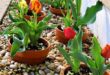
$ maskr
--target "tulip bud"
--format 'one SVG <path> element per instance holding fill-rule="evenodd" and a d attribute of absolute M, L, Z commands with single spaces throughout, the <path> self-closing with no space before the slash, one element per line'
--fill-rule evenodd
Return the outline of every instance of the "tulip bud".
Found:
<path fill-rule="evenodd" d="M 107 44 L 103 49 L 101 53 L 103 57 L 107 59 L 110 58 L 110 45 Z"/>
<path fill-rule="evenodd" d="M 28 7 L 28 6 L 25 0 L 21 0 L 18 5 L 19 5 L 20 8 L 24 9 Z"/>
<path fill-rule="evenodd" d="M 75 37 L 76 33 L 71 27 L 68 27 L 64 29 L 64 33 L 65 37 L 69 40 L 73 39 Z"/>
<path fill-rule="evenodd" d="M 41 12 L 42 7 L 41 3 L 37 0 L 31 0 L 30 3 L 30 9 L 38 14 L 39 13 Z"/>

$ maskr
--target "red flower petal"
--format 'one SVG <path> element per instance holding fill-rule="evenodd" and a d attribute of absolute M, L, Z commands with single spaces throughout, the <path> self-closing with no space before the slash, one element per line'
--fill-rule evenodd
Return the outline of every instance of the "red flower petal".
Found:
<path fill-rule="evenodd" d="M 110 45 L 107 44 L 103 49 L 101 53 L 103 57 L 107 59 L 110 58 Z"/>
<path fill-rule="evenodd" d="M 42 8 L 42 6 L 40 2 L 38 1 L 40 0 L 31 0 L 30 5 L 30 9 L 38 14 L 41 10 Z"/>
<path fill-rule="evenodd" d="M 73 39 L 75 37 L 76 33 L 71 27 L 68 27 L 64 29 L 64 33 L 65 37 L 69 40 Z"/>

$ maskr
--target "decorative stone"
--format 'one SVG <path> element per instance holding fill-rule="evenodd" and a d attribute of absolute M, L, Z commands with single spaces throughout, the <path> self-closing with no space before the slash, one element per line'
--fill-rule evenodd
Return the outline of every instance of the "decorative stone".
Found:
<path fill-rule="evenodd" d="M 6 58 L 5 60 L 4 58 L 2 61 L 1 59 L 1 64 L 6 64 L 7 62 Z"/>
<path fill-rule="evenodd" d="M 51 71 L 47 68 L 43 71 L 45 71 L 45 73 L 49 73 Z"/>
<path fill-rule="evenodd" d="M 0 51 L 1 56 L 2 55 L 6 53 L 6 50 L 1 50 L 3 51 Z"/>
<path fill-rule="evenodd" d="M 53 63 L 52 63 L 48 65 L 48 68 L 52 70 L 56 69 L 55 68 L 55 64 Z"/>
<path fill-rule="evenodd" d="M 12 65 L 11 63 L 10 68 L 13 69 L 17 68 L 17 65 L 13 64 Z"/>
<path fill-rule="evenodd" d="M 28 75 L 28 73 L 26 72 L 24 72 L 23 75 Z"/>
<path fill-rule="evenodd" d="M 57 60 L 61 62 L 64 61 L 64 58 L 62 57 L 56 57 L 56 61 Z"/>
<path fill-rule="evenodd" d="M 39 74 L 42 75 L 46 75 L 44 71 L 40 70 L 39 69 Z"/>

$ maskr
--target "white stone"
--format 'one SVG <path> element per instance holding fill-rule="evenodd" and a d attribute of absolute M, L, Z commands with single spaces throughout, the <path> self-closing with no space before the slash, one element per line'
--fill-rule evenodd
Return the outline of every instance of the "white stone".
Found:
<path fill-rule="evenodd" d="M 7 60 L 5 59 L 3 60 L 1 60 L 1 64 L 6 64 L 7 62 Z"/>
<path fill-rule="evenodd" d="M 51 37 L 52 36 L 52 32 L 51 32 L 47 34 L 47 37 Z"/>
<path fill-rule="evenodd" d="M 26 72 L 24 72 L 23 75 L 28 75 L 28 73 Z"/>
<path fill-rule="evenodd" d="M 17 68 L 17 65 L 13 64 L 12 65 L 11 63 L 10 68 L 13 69 Z"/>
<path fill-rule="evenodd" d="M 41 75 L 45 75 L 45 72 L 41 70 L 39 70 L 39 74 Z"/>
<path fill-rule="evenodd" d="M 7 50 L 2 50 L 1 52 L 0 50 L 0 54 L 3 55 L 6 51 Z"/>

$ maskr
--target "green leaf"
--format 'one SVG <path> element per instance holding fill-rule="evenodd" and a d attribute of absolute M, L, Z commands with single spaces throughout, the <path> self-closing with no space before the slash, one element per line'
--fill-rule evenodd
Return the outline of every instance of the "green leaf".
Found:
<path fill-rule="evenodd" d="M 99 2 L 95 3 L 97 4 L 91 7 L 88 7 L 84 16 L 83 17 L 79 17 L 76 24 L 77 26 L 81 25 L 90 24 L 94 22 L 96 18 L 96 13 L 101 10 L 103 5 L 102 4 L 102 3 L 98 1 Z"/>
<path fill-rule="evenodd" d="M 58 49 L 62 55 L 63 55 L 66 60 L 68 64 L 70 64 L 73 69 L 74 67 L 74 66 L 69 55 L 66 51 L 67 50 L 65 50 L 59 46 L 58 45 Z"/>
<path fill-rule="evenodd" d="M 16 39 L 13 37 L 13 41 L 11 49 L 11 55 L 12 57 L 16 55 L 15 54 L 20 50 L 21 41 Z"/>
<path fill-rule="evenodd" d="M 93 58 L 95 62 L 96 67 L 99 73 L 102 74 L 103 74 L 104 67 L 104 63 L 105 61 L 103 57 L 101 55 L 101 50 L 102 50 L 100 45 L 96 37 L 93 37 L 93 41 L 92 39 L 93 43 L 91 50 L 91 53 Z"/>
<path fill-rule="evenodd" d="M 42 21 L 48 22 L 51 18 L 52 15 L 49 11 L 48 14 Z"/>
<path fill-rule="evenodd" d="M 74 39 L 71 40 L 72 44 L 71 42 L 71 50 L 72 52 L 77 51 L 79 52 L 82 51 L 82 31 L 80 26 L 80 29 L 78 33 L 77 34 Z"/>
<path fill-rule="evenodd" d="M 24 37 L 24 41 L 23 39 L 25 47 L 27 47 L 29 42 L 29 37 L 27 33 L 26 33 Z"/>
<path fill-rule="evenodd" d="M 70 3 L 70 6 L 72 10 L 72 16 L 76 19 L 77 19 L 77 15 L 75 7 L 73 3 L 73 0 L 68 0 L 68 3 Z"/>
<path fill-rule="evenodd" d="M 76 6 L 77 18 L 80 14 L 80 12 L 82 0 L 75 0 L 76 2 Z"/>

